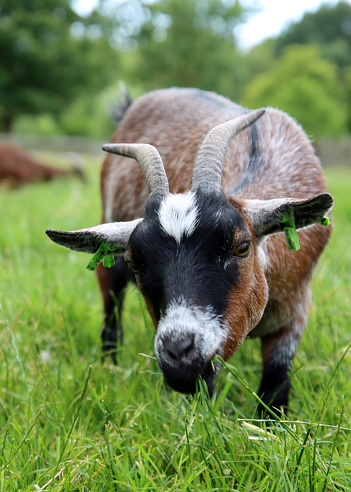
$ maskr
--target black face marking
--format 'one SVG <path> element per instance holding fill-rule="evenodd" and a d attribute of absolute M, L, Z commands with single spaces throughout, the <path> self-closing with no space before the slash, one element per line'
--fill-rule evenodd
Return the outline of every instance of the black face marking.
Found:
<path fill-rule="evenodd" d="M 138 272 L 138 277 L 143 293 L 151 303 L 158 321 L 169 303 L 179 298 L 189 300 L 189 304 L 201 307 L 211 306 L 215 314 L 222 315 L 225 308 L 229 290 L 239 277 L 238 264 L 241 259 L 234 256 L 233 235 L 236 229 L 245 229 L 243 220 L 237 209 L 230 205 L 223 194 L 204 194 L 200 191 L 195 194 L 198 213 L 198 223 L 193 233 L 178 243 L 174 239 L 163 232 L 157 218 L 157 213 L 161 203 L 159 199 L 150 201 L 146 207 L 144 220 L 133 233 L 129 242 L 133 262 Z"/>

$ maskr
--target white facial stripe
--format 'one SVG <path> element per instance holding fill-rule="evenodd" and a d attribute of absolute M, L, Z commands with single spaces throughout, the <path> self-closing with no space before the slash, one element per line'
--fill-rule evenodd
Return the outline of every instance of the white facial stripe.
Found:
<path fill-rule="evenodd" d="M 196 348 L 196 355 L 201 355 L 203 359 L 207 360 L 217 353 L 221 352 L 222 342 L 227 338 L 227 330 L 221 323 L 221 317 L 214 314 L 212 309 L 209 305 L 207 308 L 189 307 L 182 297 L 176 301 L 173 301 L 168 307 L 165 315 L 160 319 L 155 340 L 155 350 L 156 356 L 159 360 L 162 349 L 162 341 L 164 337 L 170 338 L 176 343 L 182 340 L 186 335 L 190 335 L 194 337 L 194 344 Z"/>
<path fill-rule="evenodd" d="M 186 194 L 180 194 L 170 195 L 165 198 L 160 207 L 158 214 L 160 224 L 165 233 L 174 238 L 179 244 L 183 236 L 190 236 L 193 232 L 197 224 L 198 218 L 198 211 L 194 194 L 190 192 Z"/>

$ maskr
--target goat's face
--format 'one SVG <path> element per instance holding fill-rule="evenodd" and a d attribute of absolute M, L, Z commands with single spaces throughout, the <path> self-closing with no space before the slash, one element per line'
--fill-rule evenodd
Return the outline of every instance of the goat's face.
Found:
<path fill-rule="evenodd" d="M 186 393 L 194 392 L 198 376 L 202 375 L 211 390 L 214 373 L 211 360 L 216 353 L 228 359 L 261 317 L 267 300 L 267 286 L 259 258 L 251 225 L 235 206 L 229 202 L 222 193 L 204 194 L 198 191 L 177 195 L 169 195 L 163 199 L 151 199 L 147 205 L 143 221 L 132 233 L 125 256 L 135 274 L 137 283 L 146 301 L 148 309 L 157 330 L 155 341 L 155 353 L 166 380 L 173 389 Z"/>
<path fill-rule="evenodd" d="M 210 361 L 216 353 L 227 359 L 234 353 L 248 333 L 261 320 L 268 296 L 268 289 L 260 257 L 259 243 L 265 236 L 284 230 L 287 216 L 298 227 L 305 227 L 321 220 L 332 204 L 332 198 L 327 192 L 305 200 L 289 198 L 266 200 L 234 200 L 221 192 L 221 171 L 226 149 L 234 135 L 256 121 L 264 112 L 257 110 L 215 127 L 208 135 L 200 149 L 195 165 L 191 191 L 178 195 L 170 194 L 167 178 L 160 155 L 153 146 L 142 144 L 112 144 L 105 146 L 105 150 L 137 159 L 143 168 L 150 197 L 146 205 L 144 217 L 131 222 L 105 224 L 87 229 L 70 232 L 47 230 L 49 237 L 57 243 L 74 250 L 95 253 L 94 264 L 106 254 L 124 255 L 134 273 L 156 328 L 155 349 L 157 359 L 167 381 L 174 389 L 186 393 L 195 392 L 197 378 L 202 376 L 212 393 L 216 366 Z"/>

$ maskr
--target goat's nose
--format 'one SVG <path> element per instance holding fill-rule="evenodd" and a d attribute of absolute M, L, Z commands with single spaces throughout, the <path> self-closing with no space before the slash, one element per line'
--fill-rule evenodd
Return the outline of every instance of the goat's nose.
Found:
<path fill-rule="evenodd" d="M 182 340 L 175 342 L 169 338 L 164 341 L 164 348 L 167 352 L 171 358 L 176 360 L 179 362 L 188 355 L 191 351 L 193 347 L 194 335 L 186 335 Z"/>

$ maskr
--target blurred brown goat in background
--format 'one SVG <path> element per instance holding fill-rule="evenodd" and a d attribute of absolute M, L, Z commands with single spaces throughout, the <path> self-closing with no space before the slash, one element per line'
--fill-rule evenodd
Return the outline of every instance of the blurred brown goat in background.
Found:
<path fill-rule="evenodd" d="M 44 181 L 50 181 L 58 177 L 65 177 L 75 175 L 83 178 L 83 172 L 81 167 L 75 163 L 72 163 L 72 169 L 61 169 L 57 167 L 48 166 L 38 162 L 28 153 L 21 148 L 11 143 L 4 143 L 0 145 L 0 181 L 12 186 L 18 186 L 33 182 Z"/>

